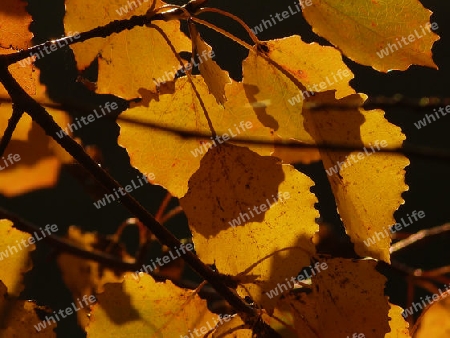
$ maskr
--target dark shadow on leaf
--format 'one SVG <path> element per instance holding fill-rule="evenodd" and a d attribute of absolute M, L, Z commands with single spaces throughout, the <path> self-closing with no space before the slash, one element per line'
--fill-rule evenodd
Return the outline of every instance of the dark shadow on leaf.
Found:
<path fill-rule="evenodd" d="M 279 126 L 278 121 L 272 116 L 267 114 L 264 104 L 258 101 L 255 96 L 259 93 L 258 86 L 250 85 L 243 83 L 244 89 L 249 102 L 252 106 L 260 122 L 265 126 L 271 128 L 275 131 L 278 130 Z"/>
<path fill-rule="evenodd" d="M 213 236 L 230 227 L 229 222 L 240 220 L 238 227 L 248 222 L 263 222 L 265 212 L 257 212 L 254 208 L 263 204 L 267 205 L 277 200 L 278 188 L 285 176 L 278 159 L 268 156 L 261 156 L 247 148 L 227 144 L 223 144 L 209 150 L 200 163 L 200 168 L 191 178 L 189 182 L 189 192 L 179 201 L 191 222 L 190 226 L 207 238 Z"/>

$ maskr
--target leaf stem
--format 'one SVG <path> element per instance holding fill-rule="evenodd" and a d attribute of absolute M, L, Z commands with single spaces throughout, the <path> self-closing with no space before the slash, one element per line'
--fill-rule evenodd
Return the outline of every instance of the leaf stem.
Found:
<path fill-rule="evenodd" d="M 239 23 L 247 32 L 252 40 L 255 44 L 260 44 L 260 42 L 256 35 L 253 32 L 249 27 L 243 20 L 229 12 L 220 9 L 214 8 L 202 8 L 195 14 L 200 14 L 204 12 L 212 12 L 220 14 L 231 18 Z"/>

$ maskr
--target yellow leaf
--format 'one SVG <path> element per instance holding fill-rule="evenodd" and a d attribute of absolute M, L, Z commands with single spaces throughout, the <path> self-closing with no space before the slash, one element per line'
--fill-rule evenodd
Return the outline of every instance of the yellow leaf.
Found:
<path fill-rule="evenodd" d="M 347 232 L 355 246 L 355 251 L 361 256 L 368 256 L 390 262 L 389 248 L 391 240 L 388 228 L 395 224 L 394 213 L 403 202 L 402 194 L 409 187 L 404 183 L 405 177 L 404 168 L 409 164 L 409 160 L 401 154 L 389 154 L 376 152 L 384 147 L 400 147 L 405 137 L 400 128 L 392 124 L 385 119 L 383 111 L 379 110 L 366 111 L 362 109 L 356 109 L 343 111 L 330 109 L 322 110 L 312 110 L 304 109 L 305 128 L 314 138 L 317 143 L 360 145 L 362 151 L 346 152 L 339 152 L 321 151 L 322 160 L 336 200 L 338 210 Z M 317 94 L 307 102 L 336 102 L 331 92 Z M 382 237 L 377 235 L 375 243 L 367 245 L 363 242 L 373 238 L 378 232 L 382 233 Z M 350 96 L 339 101 L 340 105 L 355 98 Z M 360 95 L 362 103 L 367 96 Z"/>
<path fill-rule="evenodd" d="M 151 27 L 135 27 L 130 31 L 126 30 L 118 34 L 114 34 L 106 38 L 97 38 L 70 46 L 74 52 L 79 69 L 85 69 L 100 53 L 99 64 L 98 92 L 117 95 L 129 99 L 139 97 L 143 94 L 142 89 L 156 93 L 157 83 L 165 81 L 173 81 L 177 70 L 181 67 L 180 63 L 165 38 L 169 39 L 178 54 L 183 51 L 192 51 L 190 40 L 180 30 L 180 23 L 174 20 L 169 22 L 155 21 Z M 66 15 L 64 21 L 66 31 L 85 31 L 108 23 L 113 20 L 122 19 L 128 16 L 145 14 L 153 3 L 148 1 L 126 15 L 120 16 L 117 11 L 129 5 L 122 0 L 108 1 L 106 6 L 102 1 L 78 0 L 67 0 L 66 5 Z M 160 7 L 166 3 L 156 0 L 156 8 Z M 120 74 L 127 74 L 127 76 L 120 76 Z"/>
<path fill-rule="evenodd" d="M 32 19 L 26 10 L 27 2 L 20 0 L 2 0 L 0 3 L 0 30 L 2 33 L 0 37 L 0 54 L 12 54 L 15 50 L 28 49 L 32 44 L 33 35 L 28 29 Z M 20 67 L 18 63 L 8 66 L 9 70 L 25 91 L 31 95 L 35 93 L 35 83 L 37 78 L 33 73 L 31 67 Z M 0 83 L 0 98 L 5 98 L 5 92 L 2 85 Z"/>
<path fill-rule="evenodd" d="M 53 140 L 45 133 L 43 129 L 26 114 L 24 114 L 19 122 L 11 140 L 6 149 L 3 157 L 0 161 L 0 192 L 6 196 L 11 197 L 38 189 L 52 187 L 57 181 L 61 164 L 72 160 L 70 156 Z M 0 131 L 3 132 L 12 113 L 12 108 L 10 104 L 0 104 Z M 63 112 L 49 109 L 53 117 L 57 123 L 64 127 L 70 122 L 68 115 Z M 18 157 L 19 161 L 15 161 Z"/>
<path fill-rule="evenodd" d="M 57 260 L 65 284 L 72 293 L 74 299 L 81 298 L 86 295 L 92 295 L 98 292 L 103 292 L 105 283 L 119 283 L 123 280 L 121 274 L 115 272 L 108 268 L 102 267 L 99 263 L 74 256 L 66 253 L 62 253 Z M 67 237 L 72 241 L 76 243 L 81 247 L 88 251 L 92 250 L 99 245 L 100 239 L 96 233 L 84 233 L 75 226 L 69 227 Z M 89 310 L 86 306 L 76 313 L 81 327 L 85 328 L 89 321 Z M 118 257 L 119 259 L 131 259 L 128 257 Z M 101 250 L 99 247 L 97 250 Z"/>
<path fill-rule="evenodd" d="M 104 337 L 105 332 L 114 332 L 114 337 L 121 338 L 137 337 L 136 338 L 176 337 L 193 335 L 199 332 L 203 334 L 213 329 L 216 324 L 221 322 L 218 315 L 210 312 L 207 307 L 207 302 L 196 295 L 194 291 L 178 288 L 169 281 L 162 283 L 156 282 L 148 275 L 142 273 L 139 282 L 130 274 L 126 274 L 123 284 L 110 284 L 105 286 L 105 292 L 97 296 L 98 302 L 93 309 L 90 323 L 87 329 L 87 338 Z"/>
<path fill-rule="evenodd" d="M 280 299 L 272 317 L 264 314 L 263 319 L 273 327 L 284 333 L 282 337 L 295 337 L 294 332 L 300 337 L 308 338 L 327 337 L 351 337 L 355 334 L 364 334 L 364 337 L 410 337 L 407 333 L 407 324 L 401 315 L 401 309 L 397 306 L 390 306 L 384 292 L 386 278 L 376 271 L 376 260 L 352 260 L 340 258 L 325 259 L 328 268 L 313 276 L 311 287 L 299 288 Z M 281 323 L 275 318 L 282 319 Z"/>
<path fill-rule="evenodd" d="M 450 336 L 450 297 L 448 297 L 449 293 L 444 293 L 440 299 L 430 304 L 424 311 L 421 316 L 418 320 L 419 326 L 414 338 L 426 338 L 430 337 L 437 338 L 446 338 Z"/>
<path fill-rule="evenodd" d="M 225 85 L 232 82 L 227 72 L 222 70 L 217 64 L 210 56 L 214 56 L 212 49 L 200 36 L 200 35 L 193 24 L 190 28 L 191 34 L 196 51 L 199 56 L 203 61 L 199 64 L 199 68 L 200 72 L 204 79 L 210 91 L 215 97 L 218 103 L 222 104 L 226 101 L 225 92 Z M 208 55 L 205 61 L 203 55 Z"/>
<path fill-rule="evenodd" d="M 385 334 L 385 338 L 407 338 L 411 337 L 408 330 L 409 324 L 405 320 L 402 315 L 403 309 L 396 305 L 390 303 L 390 307 L 389 314 L 391 331 Z"/>
<path fill-rule="evenodd" d="M 361 64 L 371 66 L 375 69 L 384 72 L 394 69 L 405 70 L 412 64 L 427 66 L 437 68 L 432 59 L 431 50 L 433 43 L 440 38 L 430 29 L 426 29 L 431 14 L 430 10 L 425 9 L 419 1 L 415 0 L 348 0 L 344 1 L 338 0 L 313 0 L 311 6 L 304 6 L 303 15 L 313 28 L 314 32 L 328 40 L 340 49 L 349 58 Z M 381 52 L 385 51 L 387 55 Z"/>
<path fill-rule="evenodd" d="M 353 79 L 354 75 L 342 60 L 342 55 L 337 49 L 327 46 L 323 46 L 317 43 L 307 43 L 301 40 L 300 36 L 291 36 L 286 38 L 270 40 L 264 43 L 269 49 L 268 56 L 295 77 L 305 86 L 308 91 L 317 92 L 322 92 L 328 90 L 336 90 L 335 97 L 338 99 L 355 93 L 355 90 L 349 85 L 349 81 Z"/>
<path fill-rule="evenodd" d="M 230 321 L 219 326 L 212 334 L 212 338 L 252 338 L 253 334 L 251 328 L 246 327 L 246 325 L 239 316 L 234 316 Z"/>
<path fill-rule="evenodd" d="M 293 164 L 298 163 L 309 164 L 313 162 L 320 161 L 321 159 L 320 152 L 316 149 L 305 149 L 279 146 L 275 145 L 274 147 L 275 151 L 271 155 L 276 157 L 280 159 L 285 163 Z M 298 144 L 306 144 L 303 142 L 297 141 Z M 282 139 L 278 137 L 275 138 L 282 142 Z M 293 138 L 290 142 L 294 142 Z"/>
<path fill-rule="evenodd" d="M 273 139 L 268 129 L 259 122 L 252 107 L 248 105 L 242 84 L 234 82 L 226 87 L 226 96 L 230 98 L 223 107 L 218 105 L 214 96 L 210 94 L 204 80 L 199 76 L 195 76 L 192 81 L 202 101 L 200 101 L 190 82 L 184 77 L 176 80 L 174 93 L 170 95 L 160 95 L 158 101 L 152 103 L 150 107 L 136 107 L 128 110 L 121 115 L 136 121 L 157 123 L 157 124 L 204 132 L 208 132 L 209 128 L 203 107 L 205 108 L 219 139 L 213 141 L 212 136 L 207 139 L 181 139 L 170 134 L 157 132 L 149 128 L 118 119 L 120 130 L 119 144 L 126 148 L 130 156 L 132 165 L 139 169 L 143 173 L 155 173 L 155 183 L 164 186 L 174 197 L 182 197 L 187 191 L 189 178 L 199 167 L 200 161 L 210 146 L 214 148 L 221 142 L 225 141 L 225 134 L 229 137 L 228 142 L 232 142 L 233 137 L 251 137 Z M 251 148 L 259 153 L 269 155 L 273 148 L 268 147 L 252 146 Z"/>
<path fill-rule="evenodd" d="M 39 324 L 41 320 L 38 316 L 36 310 L 43 310 L 49 312 L 46 308 L 37 306 L 34 302 L 30 301 L 16 300 L 18 299 L 3 296 L 7 294 L 7 288 L 0 280 L 0 318 L 5 318 L 3 314 L 7 313 L 6 318 L 5 328 L 0 327 L 0 337 L 10 338 L 11 337 L 36 337 L 37 332 L 34 326 Z M 39 338 L 56 338 L 56 334 L 54 330 L 58 324 L 54 324 L 43 329 L 38 333 Z"/>
<path fill-rule="evenodd" d="M 32 265 L 29 255 L 29 253 L 35 249 L 35 245 L 29 242 L 30 235 L 14 228 L 12 223 L 8 220 L 0 220 L 0 270 L 1 272 L 0 279 L 10 291 L 10 295 L 18 296 L 25 286 L 22 284 L 23 278 L 23 274 L 31 269 Z"/>
<path fill-rule="evenodd" d="M 211 149 L 202 160 L 200 168 L 189 181 L 189 192 L 179 201 L 188 218 L 193 237 L 196 253 L 203 262 L 215 265 L 220 273 L 230 275 L 241 284 L 237 291 L 243 296 L 249 295 L 252 299 L 266 309 L 270 309 L 276 303 L 276 297 L 268 297 L 265 293 L 275 288 L 278 282 L 297 275 L 301 268 L 309 265 L 311 256 L 315 253 L 312 238 L 319 226 L 314 222 L 319 213 L 314 209 L 315 197 L 310 191 L 313 182 L 305 175 L 295 170 L 292 166 L 279 164 L 274 157 L 262 157 L 248 149 L 230 145 L 223 145 L 215 149 Z"/>
<path fill-rule="evenodd" d="M 301 113 L 304 99 L 314 95 L 314 92 L 320 92 L 335 89 L 337 99 L 355 92 L 347 83 L 354 76 L 343 62 L 340 53 L 332 47 L 321 46 L 315 43 L 309 44 L 302 41 L 299 36 L 292 36 L 287 38 L 269 41 L 265 44 L 268 49 L 267 55 L 272 61 L 267 60 L 259 54 L 251 51 L 243 63 L 243 83 L 250 104 L 258 102 L 262 103 L 256 112 L 262 124 L 274 130 L 278 136 L 284 139 L 293 138 L 303 142 L 314 143 L 313 139 L 303 128 L 304 117 Z M 298 82 L 306 88 L 300 92 Z M 292 77 L 296 80 L 297 84 L 293 82 Z M 339 71 L 340 77 L 336 76 Z"/>

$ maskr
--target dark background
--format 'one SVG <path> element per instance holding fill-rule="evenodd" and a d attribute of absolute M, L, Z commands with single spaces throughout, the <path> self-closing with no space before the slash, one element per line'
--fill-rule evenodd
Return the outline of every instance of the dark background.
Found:
<path fill-rule="evenodd" d="M 56 223 L 61 231 L 57 234 L 62 236 L 70 225 L 76 225 L 86 231 L 97 231 L 104 234 L 114 233 L 120 223 L 131 216 L 118 202 L 98 210 L 92 205 L 93 200 L 82 186 L 97 189 L 96 183 L 83 176 L 80 168 L 72 165 L 63 167 L 57 186 L 51 189 L 44 189 L 10 199 L 0 196 L 0 206 L 18 214 L 39 226 Z M 413 66 L 403 72 L 380 73 L 369 67 L 359 65 L 345 58 L 346 63 L 356 76 L 350 83 L 357 92 L 364 92 L 370 96 L 402 94 L 409 97 L 418 98 L 428 96 L 449 97 L 450 69 L 450 3 L 436 0 L 422 0 L 423 5 L 434 13 L 430 20 L 439 24 L 437 33 L 442 38 L 435 43 L 433 50 L 435 64 L 439 65 L 439 70 Z M 414 210 L 423 210 L 427 216 L 405 229 L 411 232 L 440 225 L 450 220 L 448 196 L 450 184 L 447 174 L 450 168 L 449 162 L 410 156 L 411 165 L 407 167 L 406 182 L 409 186 L 409 191 L 403 194 L 406 203 L 394 214 L 397 220 Z M 41 81 L 48 86 L 50 96 L 57 101 L 70 102 L 75 101 L 98 105 L 111 99 L 108 95 L 95 95 L 74 81 L 78 75 L 71 49 L 65 48 L 47 56 L 36 63 L 41 70 Z M 56 310 L 63 308 L 72 302 L 71 294 L 65 287 L 55 260 L 47 260 L 51 250 L 44 242 L 39 242 L 33 255 L 34 267 L 26 276 L 26 288 L 22 295 L 23 299 L 33 299 Z M 103 156 L 102 165 L 122 184 L 127 184 L 139 173 L 130 166 L 126 151 L 117 145 L 118 128 L 114 121 L 105 118 L 80 129 L 75 135 L 81 138 L 85 145 L 97 145 Z M 433 110 L 418 110 L 402 108 L 386 108 L 386 117 L 393 123 L 401 127 L 410 144 L 450 149 L 447 130 L 450 126 L 450 117 L 444 117 L 417 131 L 413 123 Z M 63 35 L 64 2 L 60 0 L 48 1 L 30 0 L 28 8 L 34 19 L 31 30 L 35 34 L 35 44 Z M 448 248 L 449 235 L 441 235 L 416 245 L 391 258 L 415 268 L 428 269 L 450 264 Z M 209 6 L 224 9 L 240 17 L 252 27 L 277 12 L 281 12 L 294 3 L 294 0 L 263 1 L 259 0 L 231 1 L 211 0 Z M 330 224 L 337 231 L 336 242 L 345 242 L 345 236 L 323 166 L 319 163 L 307 166 L 301 165 L 296 167 L 314 179 L 316 185 L 313 190 L 320 202 L 317 206 L 324 221 Z M 246 50 L 216 33 L 200 27 L 200 31 L 204 39 L 214 47 L 215 59 L 235 79 L 241 79 L 241 62 L 247 55 Z M 305 42 L 315 41 L 329 45 L 326 41 L 315 35 L 299 12 L 259 34 L 261 40 L 280 38 L 295 34 L 300 35 Z M 165 194 L 161 187 L 149 185 L 131 192 L 150 212 L 155 213 Z M 386 291 L 393 303 L 405 306 L 406 285 L 403 277 L 387 272 L 389 279 Z M 70 316 L 58 323 L 58 337 L 84 337 L 83 333 L 76 323 L 76 316 Z M 202 17 L 240 37 L 245 38 L 243 30 L 232 21 L 214 14 L 206 14 Z M 183 215 L 179 215 L 166 224 L 180 239 L 189 237 L 187 221 Z M 137 243 L 137 231 L 127 230 L 124 238 L 131 254 Z M 95 81 L 95 63 L 85 75 Z M 79 116 L 82 112 L 71 110 L 73 116 Z M 193 279 L 194 274 L 187 274 L 188 278 Z M 185 1 L 173 2 L 181 5 Z M 74 172 L 81 180 L 74 178 Z M 178 204 L 173 200 L 172 207 Z"/>

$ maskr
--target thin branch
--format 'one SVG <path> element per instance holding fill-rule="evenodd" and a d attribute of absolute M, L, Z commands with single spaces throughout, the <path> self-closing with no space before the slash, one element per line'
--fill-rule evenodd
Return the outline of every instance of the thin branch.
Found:
<path fill-rule="evenodd" d="M 275 145 L 278 147 L 301 149 L 314 149 L 325 150 L 334 152 L 353 151 L 364 151 L 363 147 L 370 147 L 370 145 L 355 145 L 331 143 L 319 143 L 313 144 L 301 143 L 298 141 L 279 141 L 263 139 L 236 137 L 229 141 L 230 143 L 241 144 L 251 144 L 271 147 Z M 450 150 L 433 148 L 407 144 L 402 147 L 389 147 L 377 149 L 377 152 L 384 153 L 398 153 L 407 156 L 416 156 L 441 160 L 450 160 Z M 211 134 L 204 132 L 199 132 L 192 130 L 168 126 L 146 121 L 140 121 L 136 119 L 123 116 L 119 116 L 118 119 L 119 120 L 174 134 L 185 139 L 210 139 Z"/>
<path fill-rule="evenodd" d="M 113 268 L 118 268 L 127 271 L 133 271 L 137 270 L 138 266 L 134 261 L 122 261 L 117 259 L 117 257 L 94 250 L 88 251 L 84 248 L 77 246 L 71 241 L 59 237 L 52 234 L 42 238 L 42 240 L 49 243 L 54 247 L 60 250 L 86 259 L 93 260 L 105 266 Z M 25 220 L 15 214 L 0 207 L 0 218 L 5 218 L 12 221 L 17 229 L 25 231 L 31 234 L 40 232 L 40 228 Z"/>
<path fill-rule="evenodd" d="M 407 247 L 408 246 L 413 244 L 430 236 L 441 234 L 445 232 L 450 231 L 450 222 L 442 225 L 428 229 L 422 230 L 412 235 L 405 239 L 399 241 L 394 244 L 390 247 L 390 252 L 391 254 L 396 252 Z"/>
<path fill-rule="evenodd" d="M 368 97 L 366 101 L 362 104 L 334 104 L 305 102 L 304 105 L 311 110 L 320 109 L 328 109 L 326 108 L 345 110 L 349 110 L 357 108 L 373 109 L 380 108 L 379 109 L 396 107 L 401 108 L 412 108 L 416 110 L 428 110 L 432 108 L 439 108 L 450 104 L 450 98 L 427 97 L 419 98 L 409 98 L 399 94 L 397 94 L 391 97 L 381 96 L 374 96 Z"/>
<path fill-rule="evenodd" d="M 168 212 L 162 217 L 161 222 L 163 224 L 178 214 L 182 213 L 183 211 L 182 207 L 180 206 L 178 206 L 172 209 Z"/>
<path fill-rule="evenodd" d="M 6 129 L 0 141 L 0 157 L 3 156 L 5 150 L 11 140 L 14 130 L 15 130 L 20 119 L 23 115 L 24 111 L 19 108 L 15 105 L 13 105 L 13 111 L 12 115 L 8 121 L 8 124 Z"/>
<path fill-rule="evenodd" d="M 346 105 L 344 104 L 335 106 L 326 104 L 308 102 L 308 100 L 302 104 L 305 109 L 317 110 L 331 108 L 329 109 L 351 110 L 359 108 L 372 109 L 381 108 L 379 109 L 396 107 L 397 108 L 413 108 L 407 112 L 409 113 L 416 114 L 423 114 L 423 109 L 428 111 L 432 108 L 437 108 L 450 104 L 450 98 L 425 97 L 421 98 L 414 98 L 404 97 L 399 94 L 397 94 L 390 98 L 382 96 L 369 96 L 367 100 L 361 105 Z M 93 109 L 85 107 L 84 102 L 74 102 L 61 104 L 52 102 L 37 102 L 42 106 L 64 111 L 67 109 L 74 108 L 86 112 L 91 112 Z M 11 97 L 0 94 L 0 103 L 12 103 Z M 128 100 L 129 103 L 141 100 L 140 98 Z M 398 110 L 390 112 L 392 113 L 398 112 L 404 114 L 404 112 Z M 402 100 L 397 99 L 398 95 L 402 97 Z M 183 67 L 185 66 L 181 63 Z"/>
<path fill-rule="evenodd" d="M 162 224 L 165 223 L 161 221 L 161 220 L 166 209 L 168 205 L 172 198 L 172 194 L 171 196 L 170 192 L 167 192 L 155 216 L 155 219 Z"/>

